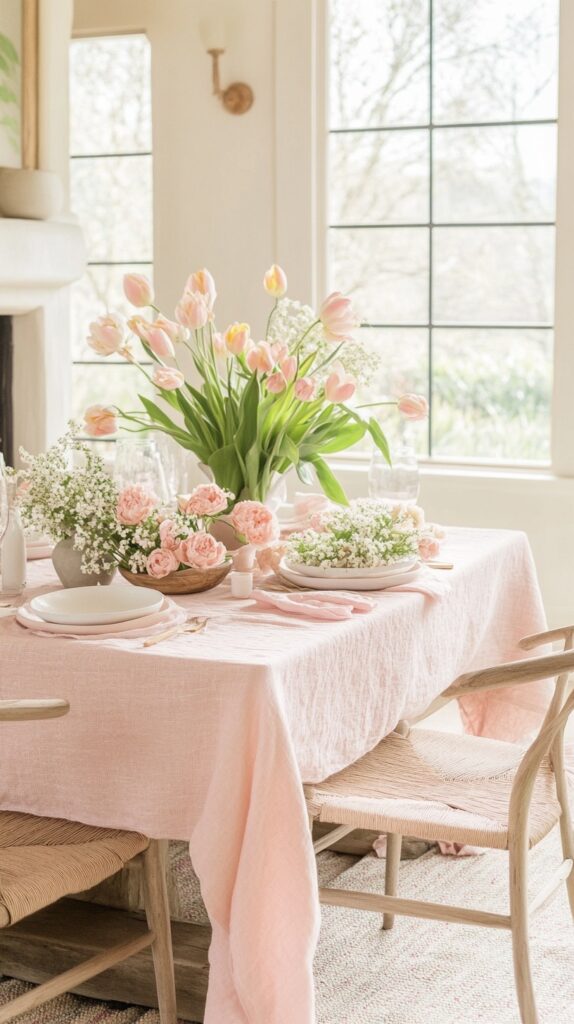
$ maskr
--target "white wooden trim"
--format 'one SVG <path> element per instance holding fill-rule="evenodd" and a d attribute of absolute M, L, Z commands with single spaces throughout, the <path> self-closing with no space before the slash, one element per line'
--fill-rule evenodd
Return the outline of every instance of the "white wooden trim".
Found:
<path fill-rule="evenodd" d="M 574 378 L 574 289 L 572 285 L 574 278 L 574 205 L 572 192 L 574 183 L 574 63 L 571 58 L 574 47 L 574 5 L 568 0 L 561 0 L 560 7 L 559 92 L 558 129 L 556 262 L 555 281 L 555 323 L 554 376 L 552 410 L 552 467 L 557 475 L 574 476 L 574 404 L 572 397 Z"/>

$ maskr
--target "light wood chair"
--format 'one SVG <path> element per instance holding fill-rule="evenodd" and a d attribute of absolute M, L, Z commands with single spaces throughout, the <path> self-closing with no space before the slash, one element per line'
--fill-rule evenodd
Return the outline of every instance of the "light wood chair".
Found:
<path fill-rule="evenodd" d="M 574 693 L 569 694 L 568 675 L 574 668 L 574 625 L 527 637 L 520 642 L 525 651 L 553 641 L 563 640 L 563 651 L 471 672 L 459 677 L 418 720 L 400 723 L 396 730 L 356 763 L 318 784 L 305 786 L 310 821 L 330 822 L 339 827 L 314 843 L 317 853 L 357 827 L 387 832 L 385 895 L 330 889 L 319 889 L 321 902 L 383 913 L 383 928 L 390 929 L 396 914 L 511 930 L 517 995 L 523 1024 L 538 1024 L 529 957 L 528 918 L 546 902 L 561 882 L 566 882 L 571 911 L 574 918 L 574 841 L 564 760 L 564 727 L 574 707 Z M 510 914 L 502 914 L 405 899 L 396 896 L 402 834 L 430 841 L 444 841 L 509 851 Z M 538 734 L 527 750 L 515 744 L 409 727 L 451 699 L 486 690 L 494 690 L 556 676 L 554 697 Z M 529 905 L 527 891 L 527 856 L 530 849 L 546 836 L 559 820 L 564 861 Z"/>
<path fill-rule="evenodd" d="M 116 873 L 135 857 L 142 856 L 147 927 L 140 936 L 112 947 L 55 977 L 0 1007 L 0 1024 L 37 1007 L 63 993 L 69 991 L 121 961 L 151 946 L 156 982 L 161 1024 L 176 1024 L 176 1001 L 169 912 L 165 878 L 159 843 L 137 833 L 93 827 L 74 822 L 0 810 L 0 928 L 5 928 L 65 896 L 84 891 Z M 31 701 L 0 701 L 0 722 L 26 721 L 59 717 L 68 713 L 70 708 L 66 701 L 54 699 Z"/>

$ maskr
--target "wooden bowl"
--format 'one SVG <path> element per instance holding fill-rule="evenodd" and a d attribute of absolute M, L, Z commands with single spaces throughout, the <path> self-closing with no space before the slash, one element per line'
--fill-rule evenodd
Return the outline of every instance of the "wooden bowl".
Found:
<path fill-rule="evenodd" d="M 183 595 L 205 591 L 213 588 L 223 581 L 232 568 L 232 560 L 226 560 L 222 565 L 206 570 L 197 570 L 192 568 L 175 571 L 164 577 L 159 579 L 154 578 L 146 573 L 133 573 L 122 567 L 118 568 L 122 576 L 131 584 L 153 589 L 167 595 Z"/>

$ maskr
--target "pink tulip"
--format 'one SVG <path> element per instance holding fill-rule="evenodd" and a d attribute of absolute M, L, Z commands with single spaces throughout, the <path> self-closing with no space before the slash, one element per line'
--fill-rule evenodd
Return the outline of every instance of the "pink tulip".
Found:
<path fill-rule="evenodd" d="M 224 336 L 224 340 L 228 351 L 234 355 L 239 355 L 244 351 L 250 340 L 250 326 L 246 323 L 233 322 L 226 330 Z"/>
<path fill-rule="evenodd" d="M 139 314 L 136 314 L 127 321 L 127 325 L 130 330 L 133 333 L 142 340 L 147 340 L 149 330 L 153 327 L 152 323 Z"/>
<path fill-rule="evenodd" d="M 302 377 L 294 384 L 294 395 L 301 401 L 312 401 L 316 395 L 317 385 L 313 378 L 307 377 Z"/>
<path fill-rule="evenodd" d="M 171 367 L 157 366 L 153 368 L 152 377 L 153 383 L 159 388 L 166 390 L 172 390 L 180 388 L 183 384 L 185 379 L 183 373 L 177 369 Z"/>
<path fill-rule="evenodd" d="M 269 373 L 273 368 L 275 362 L 271 348 L 268 342 L 263 341 L 253 347 L 247 354 L 247 363 L 252 372 Z"/>
<path fill-rule="evenodd" d="M 217 294 L 214 279 L 206 268 L 191 274 L 188 279 L 184 290 L 185 292 L 198 293 L 203 296 L 209 313 L 212 313 L 214 304 Z"/>
<path fill-rule="evenodd" d="M 176 307 L 175 314 L 177 321 L 184 326 L 193 330 L 197 330 L 205 326 L 209 318 L 209 312 L 205 297 L 200 292 L 189 292 L 185 291 Z"/>
<path fill-rule="evenodd" d="M 154 354 L 160 358 L 172 358 L 175 354 L 174 346 L 166 332 L 160 328 L 152 326 L 147 333 L 147 343 Z"/>
<path fill-rule="evenodd" d="M 427 400 L 423 395 L 408 393 L 400 398 L 397 403 L 398 410 L 402 414 L 404 418 L 415 421 L 427 418 L 428 414 L 428 404 Z"/>
<path fill-rule="evenodd" d="M 146 562 L 146 567 L 148 575 L 156 579 L 160 579 L 179 569 L 179 560 L 173 550 L 166 548 L 156 548 L 148 556 Z"/>
<path fill-rule="evenodd" d="M 281 372 L 275 372 L 268 377 L 266 383 L 267 391 L 271 393 L 278 394 L 285 390 L 286 386 L 285 378 Z"/>
<path fill-rule="evenodd" d="M 333 292 L 325 299 L 320 308 L 319 317 L 323 325 L 324 336 L 327 340 L 340 343 L 350 338 L 354 329 L 360 324 L 353 310 L 351 300 L 338 292 Z"/>
<path fill-rule="evenodd" d="M 123 281 L 124 293 L 131 304 L 137 307 L 144 307 L 149 306 L 153 303 L 154 297 L 153 289 L 151 283 L 145 275 L 137 274 L 125 274 Z"/>
<path fill-rule="evenodd" d="M 276 362 L 280 362 L 288 356 L 288 346 L 282 342 L 278 341 L 271 344 L 271 350 L 274 358 Z"/>
<path fill-rule="evenodd" d="M 356 383 L 355 378 L 346 372 L 340 363 L 335 363 L 330 374 L 325 383 L 325 395 L 327 400 L 335 404 L 347 401 L 352 397 L 356 389 Z"/>
<path fill-rule="evenodd" d="M 84 427 L 85 433 L 92 437 L 101 437 L 110 435 L 117 432 L 117 415 L 114 407 L 98 405 L 93 405 L 86 409 L 84 416 Z"/>
<path fill-rule="evenodd" d="M 287 292 L 287 278 L 285 273 L 280 266 L 273 264 L 264 275 L 263 284 L 265 290 L 268 294 L 277 299 L 282 297 Z"/>
<path fill-rule="evenodd" d="M 291 356 L 280 360 L 280 369 L 287 383 L 289 383 L 295 378 L 297 370 L 297 360 L 295 356 Z"/>
<path fill-rule="evenodd" d="M 217 356 L 223 356 L 227 354 L 227 349 L 225 341 L 225 337 L 219 332 L 214 332 L 212 340 L 213 348 Z"/>
<path fill-rule="evenodd" d="M 124 321 L 119 316 L 111 314 L 99 317 L 89 325 L 89 335 L 87 339 L 88 344 L 98 355 L 107 356 L 118 352 L 122 346 L 124 337 L 125 329 Z"/>
<path fill-rule="evenodd" d="M 153 326 L 160 328 L 165 332 L 173 343 L 186 342 L 189 338 L 189 330 L 178 322 L 170 320 L 160 313 L 156 318 Z"/>

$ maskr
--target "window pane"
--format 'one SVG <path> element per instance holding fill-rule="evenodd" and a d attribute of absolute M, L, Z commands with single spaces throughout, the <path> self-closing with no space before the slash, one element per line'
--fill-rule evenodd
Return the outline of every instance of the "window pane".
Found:
<path fill-rule="evenodd" d="M 556 125 L 530 125 L 486 128 L 438 129 L 434 132 L 434 184 L 433 207 L 435 219 L 440 222 L 488 221 L 493 222 L 553 220 L 555 215 Z"/>
<path fill-rule="evenodd" d="M 151 157 L 114 157 L 73 160 L 71 164 L 71 207 L 78 217 L 84 231 L 89 260 L 152 260 L 152 170 Z"/>
<path fill-rule="evenodd" d="M 381 359 L 378 371 L 369 383 L 361 386 L 361 402 L 365 403 L 398 398 L 404 393 L 411 392 L 428 395 L 428 330 L 424 328 L 413 329 L 405 328 L 363 328 L 358 337 L 368 350 L 377 353 Z M 424 422 L 408 422 L 398 414 L 394 406 L 384 406 L 378 409 L 367 410 L 379 420 L 393 449 L 404 443 L 411 445 L 422 455 L 428 454 L 428 424 Z M 370 443 L 367 438 L 363 448 L 369 449 Z"/>
<path fill-rule="evenodd" d="M 359 314 L 366 323 L 426 324 L 428 317 L 428 230 L 412 228 L 394 229 L 373 229 L 340 229 L 331 231 L 331 262 L 330 279 L 333 287 L 352 295 Z"/>
<path fill-rule="evenodd" d="M 73 368 L 73 417 L 81 422 L 86 408 L 93 404 L 117 405 L 124 411 L 133 411 L 141 408 L 137 395 L 142 394 L 152 397 L 157 394 L 156 390 L 136 367 L 125 363 L 120 366 L 116 364 L 88 365 L 77 364 Z"/>
<path fill-rule="evenodd" d="M 392 132 L 372 132 L 331 135 L 330 223 L 341 224 L 429 222 L 429 189 L 428 178 L 429 140 L 427 131 Z"/>
<path fill-rule="evenodd" d="M 435 324 L 440 322 L 467 324 L 548 323 L 553 320 L 554 230 L 550 227 L 434 228 L 433 317 Z"/>
<path fill-rule="evenodd" d="M 146 152 L 151 151 L 151 109 L 150 46 L 146 37 L 138 35 L 78 39 L 72 41 L 70 52 L 70 151 L 72 155 L 83 154 Z"/>
<path fill-rule="evenodd" d="M 434 0 L 433 118 L 434 122 L 486 121 L 555 118 L 557 113 L 557 52 L 558 0 Z"/>
<path fill-rule="evenodd" d="M 548 330 L 437 330 L 433 332 L 433 454 L 512 460 L 548 460 L 550 456 L 549 428 L 552 371 L 552 332 Z"/>
<path fill-rule="evenodd" d="M 133 315 L 134 309 L 128 302 L 123 293 L 123 275 L 132 272 L 144 274 L 153 280 L 151 265 L 132 265 L 127 264 L 119 266 L 89 266 L 83 277 L 72 285 L 71 314 L 71 331 L 73 360 L 87 359 L 92 360 L 100 358 L 85 342 L 90 322 L 109 311 L 116 312 L 127 317 Z M 138 358 L 147 358 L 140 345 L 136 345 L 134 340 L 134 350 Z M 122 358 L 117 356 L 106 357 L 107 362 L 116 360 L 123 364 Z M 149 316 L 149 311 L 142 309 L 142 313 Z"/>
<path fill-rule="evenodd" d="M 330 85 L 331 127 L 377 127 L 405 124 L 426 124 L 429 118 L 429 50 L 428 0 L 410 0 L 406 3 L 395 0 L 355 0 L 330 0 Z"/>

